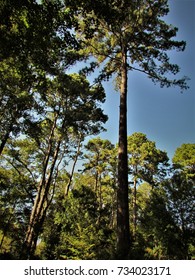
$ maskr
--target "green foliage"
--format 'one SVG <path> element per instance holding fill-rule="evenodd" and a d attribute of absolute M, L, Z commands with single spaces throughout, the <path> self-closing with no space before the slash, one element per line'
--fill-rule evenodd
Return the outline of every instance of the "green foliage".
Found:
<path fill-rule="evenodd" d="M 171 214 L 175 224 L 178 229 L 178 233 L 181 244 L 180 247 L 181 253 L 181 258 L 186 259 L 190 258 L 190 246 L 194 246 L 195 242 L 194 233 L 195 233 L 194 226 L 195 217 L 194 206 L 194 201 L 195 193 L 194 182 L 185 175 L 186 174 L 181 172 L 179 173 L 176 171 L 173 175 L 170 180 L 164 182 L 165 186 L 165 190 L 167 194 L 167 209 Z"/>
<path fill-rule="evenodd" d="M 184 173 L 186 173 L 187 177 L 193 179 L 191 180 L 195 180 L 195 144 L 182 144 L 181 146 L 176 149 L 174 156 L 172 160 L 173 164 L 174 164 L 174 168 L 179 168 L 177 169 L 183 170 Z"/>
<path fill-rule="evenodd" d="M 135 70 L 144 73 L 155 82 L 159 82 L 161 86 L 179 86 L 182 90 L 188 88 L 186 81 L 186 77 L 179 79 L 170 79 L 167 74 L 177 75 L 179 71 L 178 65 L 170 63 L 170 59 L 166 51 L 173 50 L 183 51 L 186 45 L 184 41 L 177 41 L 173 39 L 176 36 L 178 29 L 162 20 L 162 18 L 168 14 L 169 10 L 168 1 L 153 1 L 149 0 L 145 1 L 134 1 L 129 4 L 129 0 L 119 1 L 89 1 L 85 3 L 82 1 L 65 1 L 68 6 L 76 11 L 75 16 L 78 21 L 76 28 L 78 38 L 83 42 L 83 48 L 80 52 L 85 55 L 93 55 L 99 64 L 104 63 L 103 69 L 101 73 L 100 78 L 106 79 L 110 78 L 112 74 L 116 73 L 121 86 L 121 69 L 123 52 L 125 51 L 127 55 L 128 70 Z"/>
<path fill-rule="evenodd" d="M 99 259 L 110 258 L 113 250 L 113 231 L 105 226 L 108 221 L 107 216 L 107 211 L 105 210 L 99 222 L 99 217 L 98 202 L 95 194 L 91 188 L 81 185 L 70 192 L 69 198 L 61 201 L 61 209 L 56 210 L 53 218 L 53 222 L 55 228 L 54 232 L 50 233 L 50 238 L 45 239 L 45 233 L 43 233 L 43 237 L 46 243 L 46 248 L 51 246 L 52 243 L 54 247 L 53 249 L 56 253 L 56 258 L 71 259 Z M 45 223 L 46 231 L 49 224 Z M 57 229 L 61 232 L 55 230 Z"/>
<path fill-rule="evenodd" d="M 28 222 L 31 207 L 35 189 L 33 182 L 28 175 L 30 174 L 23 174 L 19 172 L 18 173 L 19 169 L 10 167 L 9 165 L 9 169 L 0 168 L 0 221 L 1 219 L 0 228 L 1 232 L 0 245 L 1 258 L 13 258 L 18 259 L 20 250 L 23 240 L 25 231 L 25 227 Z"/>
<path fill-rule="evenodd" d="M 116 192 L 112 184 L 114 179 L 110 167 L 111 160 L 105 164 L 105 160 L 100 161 L 96 167 L 95 160 L 98 152 L 100 156 L 112 159 L 113 147 L 108 141 L 98 138 L 90 141 L 85 147 L 90 148 L 90 153 L 86 150 L 87 159 L 86 168 L 82 174 L 75 174 L 68 197 L 64 199 L 63 195 L 68 176 L 60 171 L 56 183 L 54 199 L 50 207 L 40 235 L 40 241 L 36 253 L 36 258 L 47 259 L 113 259 L 115 254 Z M 147 183 L 139 185 L 137 189 L 137 233 L 133 242 L 130 258 L 135 259 L 188 259 L 194 256 L 194 185 L 192 180 L 176 169 L 170 178 L 163 180 L 155 188 Z M 24 166 L 28 164 L 29 169 L 35 166 L 33 153 L 37 148 L 31 144 L 27 144 L 27 140 L 18 140 L 17 146 L 10 146 L 10 150 L 5 150 L 4 157 L 1 161 L 2 166 L 9 161 L 9 168 L 1 168 L 0 173 L 1 183 L 0 207 L 1 223 L 1 258 L 19 258 L 18 255 L 24 235 L 35 191 L 35 184 L 30 173 Z M 96 179 L 96 171 L 100 172 L 102 180 L 97 182 L 101 188 L 102 204 L 100 208 L 100 193 L 95 191 Z M 11 161 L 14 152 L 15 161 Z M 15 149 L 20 144 L 20 150 Z"/>
<path fill-rule="evenodd" d="M 41 105 L 36 99 L 37 91 L 40 91 L 40 87 L 44 87 L 47 82 L 48 75 L 55 76 L 80 59 L 77 53 L 79 46 L 71 31 L 71 20 L 69 16 L 63 12 L 63 6 L 59 1 L 47 2 L 39 4 L 35 1 L 19 1 L 19 4 L 15 1 L 5 0 L 1 6 L 0 13 L 0 32 L 1 36 L 0 49 L 0 77 L 1 81 L 0 88 L 0 100 L 1 105 L 0 124 L 2 128 L 0 136 L 1 140 L 0 153 L 3 151 L 8 139 L 13 135 L 18 135 L 20 132 L 25 133 L 26 129 L 32 130 L 34 125 L 33 116 L 40 113 Z"/>
<path fill-rule="evenodd" d="M 180 175 L 177 174 L 169 179 L 163 181 L 162 185 L 155 189 L 148 185 L 140 185 L 137 192 L 138 216 L 138 232 L 135 244 L 142 245 L 142 252 L 141 259 L 188 259 L 193 256 L 194 236 L 194 191 L 193 186 L 191 183 L 181 179 Z"/>
<path fill-rule="evenodd" d="M 141 133 L 135 133 L 128 137 L 128 150 L 129 162 L 130 170 L 129 171 L 132 176 L 143 181 L 145 181 L 153 185 L 157 184 L 157 182 L 160 178 L 164 178 L 166 174 L 166 169 L 168 165 L 168 158 L 166 153 L 156 148 L 155 142 L 148 140 L 145 134 Z"/>
<path fill-rule="evenodd" d="M 84 155 L 85 159 L 87 162 L 83 164 L 85 168 L 84 171 L 88 171 L 92 174 L 93 174 L 96 181 L 96 188 L 98 184 L 99 183 L 103 185 L 106 184 L 107 179 L 109 182 L 108 186 L 113 186 L 114 189 L 116 187 L 115 183 L 116 179 L 116 150 L 113 144 L 108 140 L 103 140 L 98 137 L 93 139 L 89 141 L 85 147 L 87 153 Z M 111 179 L 113 179 L 113 182 L 111 182 Z M 110 177 L 110 182 L 109 180 Z"/>

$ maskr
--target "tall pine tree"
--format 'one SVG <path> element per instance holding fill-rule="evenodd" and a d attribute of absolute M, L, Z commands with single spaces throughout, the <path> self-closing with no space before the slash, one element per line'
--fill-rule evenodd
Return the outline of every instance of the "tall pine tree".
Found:
<path fill-rule="evenodd" d="M 167 15 L 169 11 L 168 0 L 116 0 L 86 1 L 88 2 L 69 0 L 65 1 L 66 6 L 76 10 L 75 17 L 77 21 L 76 29 L 78 38 L 83 42 L 83 53 L 89 57 L 95 57 L 96 60 L 91 63 L 91 69 L 96 66 L 101 66 L 101 73 L 99 78 L 104 79 L 109 79 L 114 73 L 116 78 L 120 93 L 119 139 L 118 158 L 118 190 L 117 223 L 118 225 L 117 258 L 122 259 L 127 258 L 130 247 L 129 216 L 128 201 L 128 168 L 127 145 L 127 88 L 128 72 L 133 70 L 141 72 L 147 75 L 154 83 L 158 82 L 162 87 L 179 86 L 182 90 L 187 88 L 186 81 L 186 77 L 179 79 L 175 79 L 172 75 L 178 74 L 179 70 L 179 66 L 171 63 L 167 51 L 173 50 L 184 51 L 185 47 L 185 42 L 175 40 L 178 29 L 171 25 L 166 23 L 162 18 Z"/>

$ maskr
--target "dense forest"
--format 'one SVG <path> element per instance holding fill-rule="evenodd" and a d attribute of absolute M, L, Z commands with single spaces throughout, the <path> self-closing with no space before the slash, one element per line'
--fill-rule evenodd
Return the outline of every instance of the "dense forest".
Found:
<path fill-rule="evenodd" d="M 195 214 L 194 210 L 195 192 L 195 143 L 184 143 L 176 149 L 173 158 L 169 159 L 166 152 L 158 149 L 156 143 L 141 132 L 136 132 L 131 135 L 127 134 L 127 80 L 129 71 L 138 71 L 163 87 L 178 86 L 182 91 L 188 88 L 187 77 L 175 78 L 179 73 L 179 66 L 171 63 L 168 54 L 169 50 L 184 51 L 186 43 L 174 39 L 179 29 L 166 23 L 162 18 L 169 13 L 168 0 L 102 0 L 98 1 L 66 0 L 20 0 L 0 0 L 0 178 L 0 259 L 37 259 L 56 260 L 81 259 L 85 260 L 106 259 L 195 259 Z M 111 143 L 109 139 L 102 139 L 97 135 L 105 130 L 104 126 L 108 118 L 101 107 L 107 97 L 102 83 L 112 78 L 120 95 L 119 133 L 119 143 Z M 70 70 L 76 66 L 81 69 L 74 73 Z M 89 78 L 92 73 L 96 77 L 92 83 Z"/>

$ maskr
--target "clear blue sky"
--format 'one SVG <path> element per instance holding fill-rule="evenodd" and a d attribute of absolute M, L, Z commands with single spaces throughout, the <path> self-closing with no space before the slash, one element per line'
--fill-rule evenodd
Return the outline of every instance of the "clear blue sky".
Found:
<path fill-rule="evenodd" d="M 144 74 L 136 72 L 129 72 L 128 81 L 128 136 L 135 132 L 141 132 L 146 134 L 149 140 L 155 141 L 158 148 L 167 152 L 170 159 L 171 159 L 177 147 L 184 143 L 195 143 L 195 82 L 194 78 L 195 70 L 195 0 L 169 0 L 170 12 L 165 21 L 179 28 L 178 35 L 175 39 L 187 41 L 186 51 L 182 52 L 173 52 L 171 55 L 171 62 L 176 63 L 181 67 L 181 71 L 178 77 L 186 75 L 191 79 L 189 82 L 190 89 L 181 94 L 180 88 L 160 88 L 158 84 L 154 85 L 151 80 L 147 78 Z M 107 132 L 100 134 L 101 138 L 108 139 L 115 144 L 118 140 L 119 97 L 119 95 L 114 90 L 113 82 L 111 81 L 104 83 L 107 97 L 105 104 L 103 106 L 105 113 L 109 116 L 109 120 L 106 125 Z"/>

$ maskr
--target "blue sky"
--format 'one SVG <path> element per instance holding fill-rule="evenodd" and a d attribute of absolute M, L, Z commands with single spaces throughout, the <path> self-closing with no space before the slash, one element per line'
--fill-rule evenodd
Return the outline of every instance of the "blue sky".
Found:
<path fill-rule="evenodd" d="M 194 79 L 195 67 L 195 0 L 169 0 L 170 11 L 165 21 L 179 28 L 178 34 L 175 39 L 180 40 L 185 40 L 187 44 L 185 52 L 174 52 L 170 54 L 171 62 L 176 63 L 180 66 L 181 70 L 177 78 L 187 75 L 191 80 L 189 82 L 190 89 L 181 93 L 179 88 L 161 88 L 158 84 L 154 85 L 152 81 L 143 74 L 138 72 L 129 72 L 128 81 L 128 136 L 135 132 L 141 132 L 146 134 L 149 140 L 155 141 L 158 148 L 167 152 L 170 159 L 171 159 L 177 147 L 184 143 L 195 143 L 195 81 Z M 106 125 L 107 132 L 100 134 L 100 138 L 109 139 L 113 144 L 117 143 L 118 139 L 119 100 L 119 94 L 114 91 L 113 80 L 104 83 L 107 98 L 105 104 L 103 105 L 104 111 L 110 118 Z"/>

